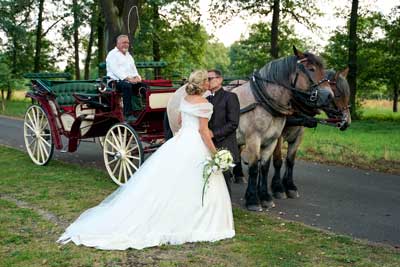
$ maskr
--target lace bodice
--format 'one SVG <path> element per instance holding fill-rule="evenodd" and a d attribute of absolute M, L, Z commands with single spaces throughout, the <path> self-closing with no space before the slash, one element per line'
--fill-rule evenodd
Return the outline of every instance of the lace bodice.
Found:
<path fill-rule="evenodd" d="M 180 110 L 182 119 L 182 128 L 190 128 L 198 130 L 199 128 L 199 117 L 210 119 L 213 111 L 213 107 L 211 103 L 202 103 L 194 104 L 190 103 L 184 99 L 182 99 L 179 110 Z"/>

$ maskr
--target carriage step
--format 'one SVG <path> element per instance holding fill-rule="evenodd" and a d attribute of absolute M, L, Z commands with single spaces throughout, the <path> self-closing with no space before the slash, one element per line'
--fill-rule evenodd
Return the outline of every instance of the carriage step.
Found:
<path fill-rule="evenodd" d="M 68 151 L 68 144 L 64 145 L 64 147 L 59 151 L 62 153 L 67 153 Z"/>

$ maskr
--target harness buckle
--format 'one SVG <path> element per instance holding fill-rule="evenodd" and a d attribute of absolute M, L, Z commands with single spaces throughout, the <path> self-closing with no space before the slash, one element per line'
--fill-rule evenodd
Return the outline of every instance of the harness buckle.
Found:
<path fill-rule="evenodd" d="M 310 101 L 315 102 L 317 100 L 318 94 L 318 90 L 313 90 L 311 93 L 310 97 Z"/>

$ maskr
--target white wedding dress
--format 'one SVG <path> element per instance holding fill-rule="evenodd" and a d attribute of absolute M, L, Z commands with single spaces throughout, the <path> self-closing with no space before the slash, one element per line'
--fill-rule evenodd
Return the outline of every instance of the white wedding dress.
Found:
<path fill-rule="evenodd" d="M 213 174 L 205 194 L 204 203 L 202 207 L 203 169 L 203 163 L 210 154 L 199 133 L 199 117 L 210 118 L 212 113 L 212 105 L 208 103 L 194 104 L 182 100 L 180 107 L 182 118 L 182 126 L 177 135 L 160 147 L 154 154 L 150 156 L 128 182 L 113 193 L 97 206 L 86 211 L 73 223 L 66 230 L 57 242 L 65 244 L 71 241 L 78 245 L 82 245 L 109 250 L 124 250 L 128 248 L 140 249 L 165 244 L 180 244 L 188 242 L 207 241 L 215 241 L 232 237 L 235 235 L 230 197 L 222 174 Z"/>

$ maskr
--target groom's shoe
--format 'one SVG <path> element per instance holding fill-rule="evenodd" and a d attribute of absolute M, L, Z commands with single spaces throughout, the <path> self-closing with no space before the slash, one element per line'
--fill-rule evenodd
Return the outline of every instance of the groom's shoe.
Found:
<path fill-rule="evenodd" d="M 262 212 L 262 210 L 263 210 L 261 206 L 257 204 L 253 204 L 255 205 L 248 205 L 246 206 L 247 210 L 255 212 Z"/>
<path fill-rule="evenodd" d="M 235 176 L 234 179 L 234 183 L 239 184 L 243 184 L 247 183 L 244 176 Z"/>

